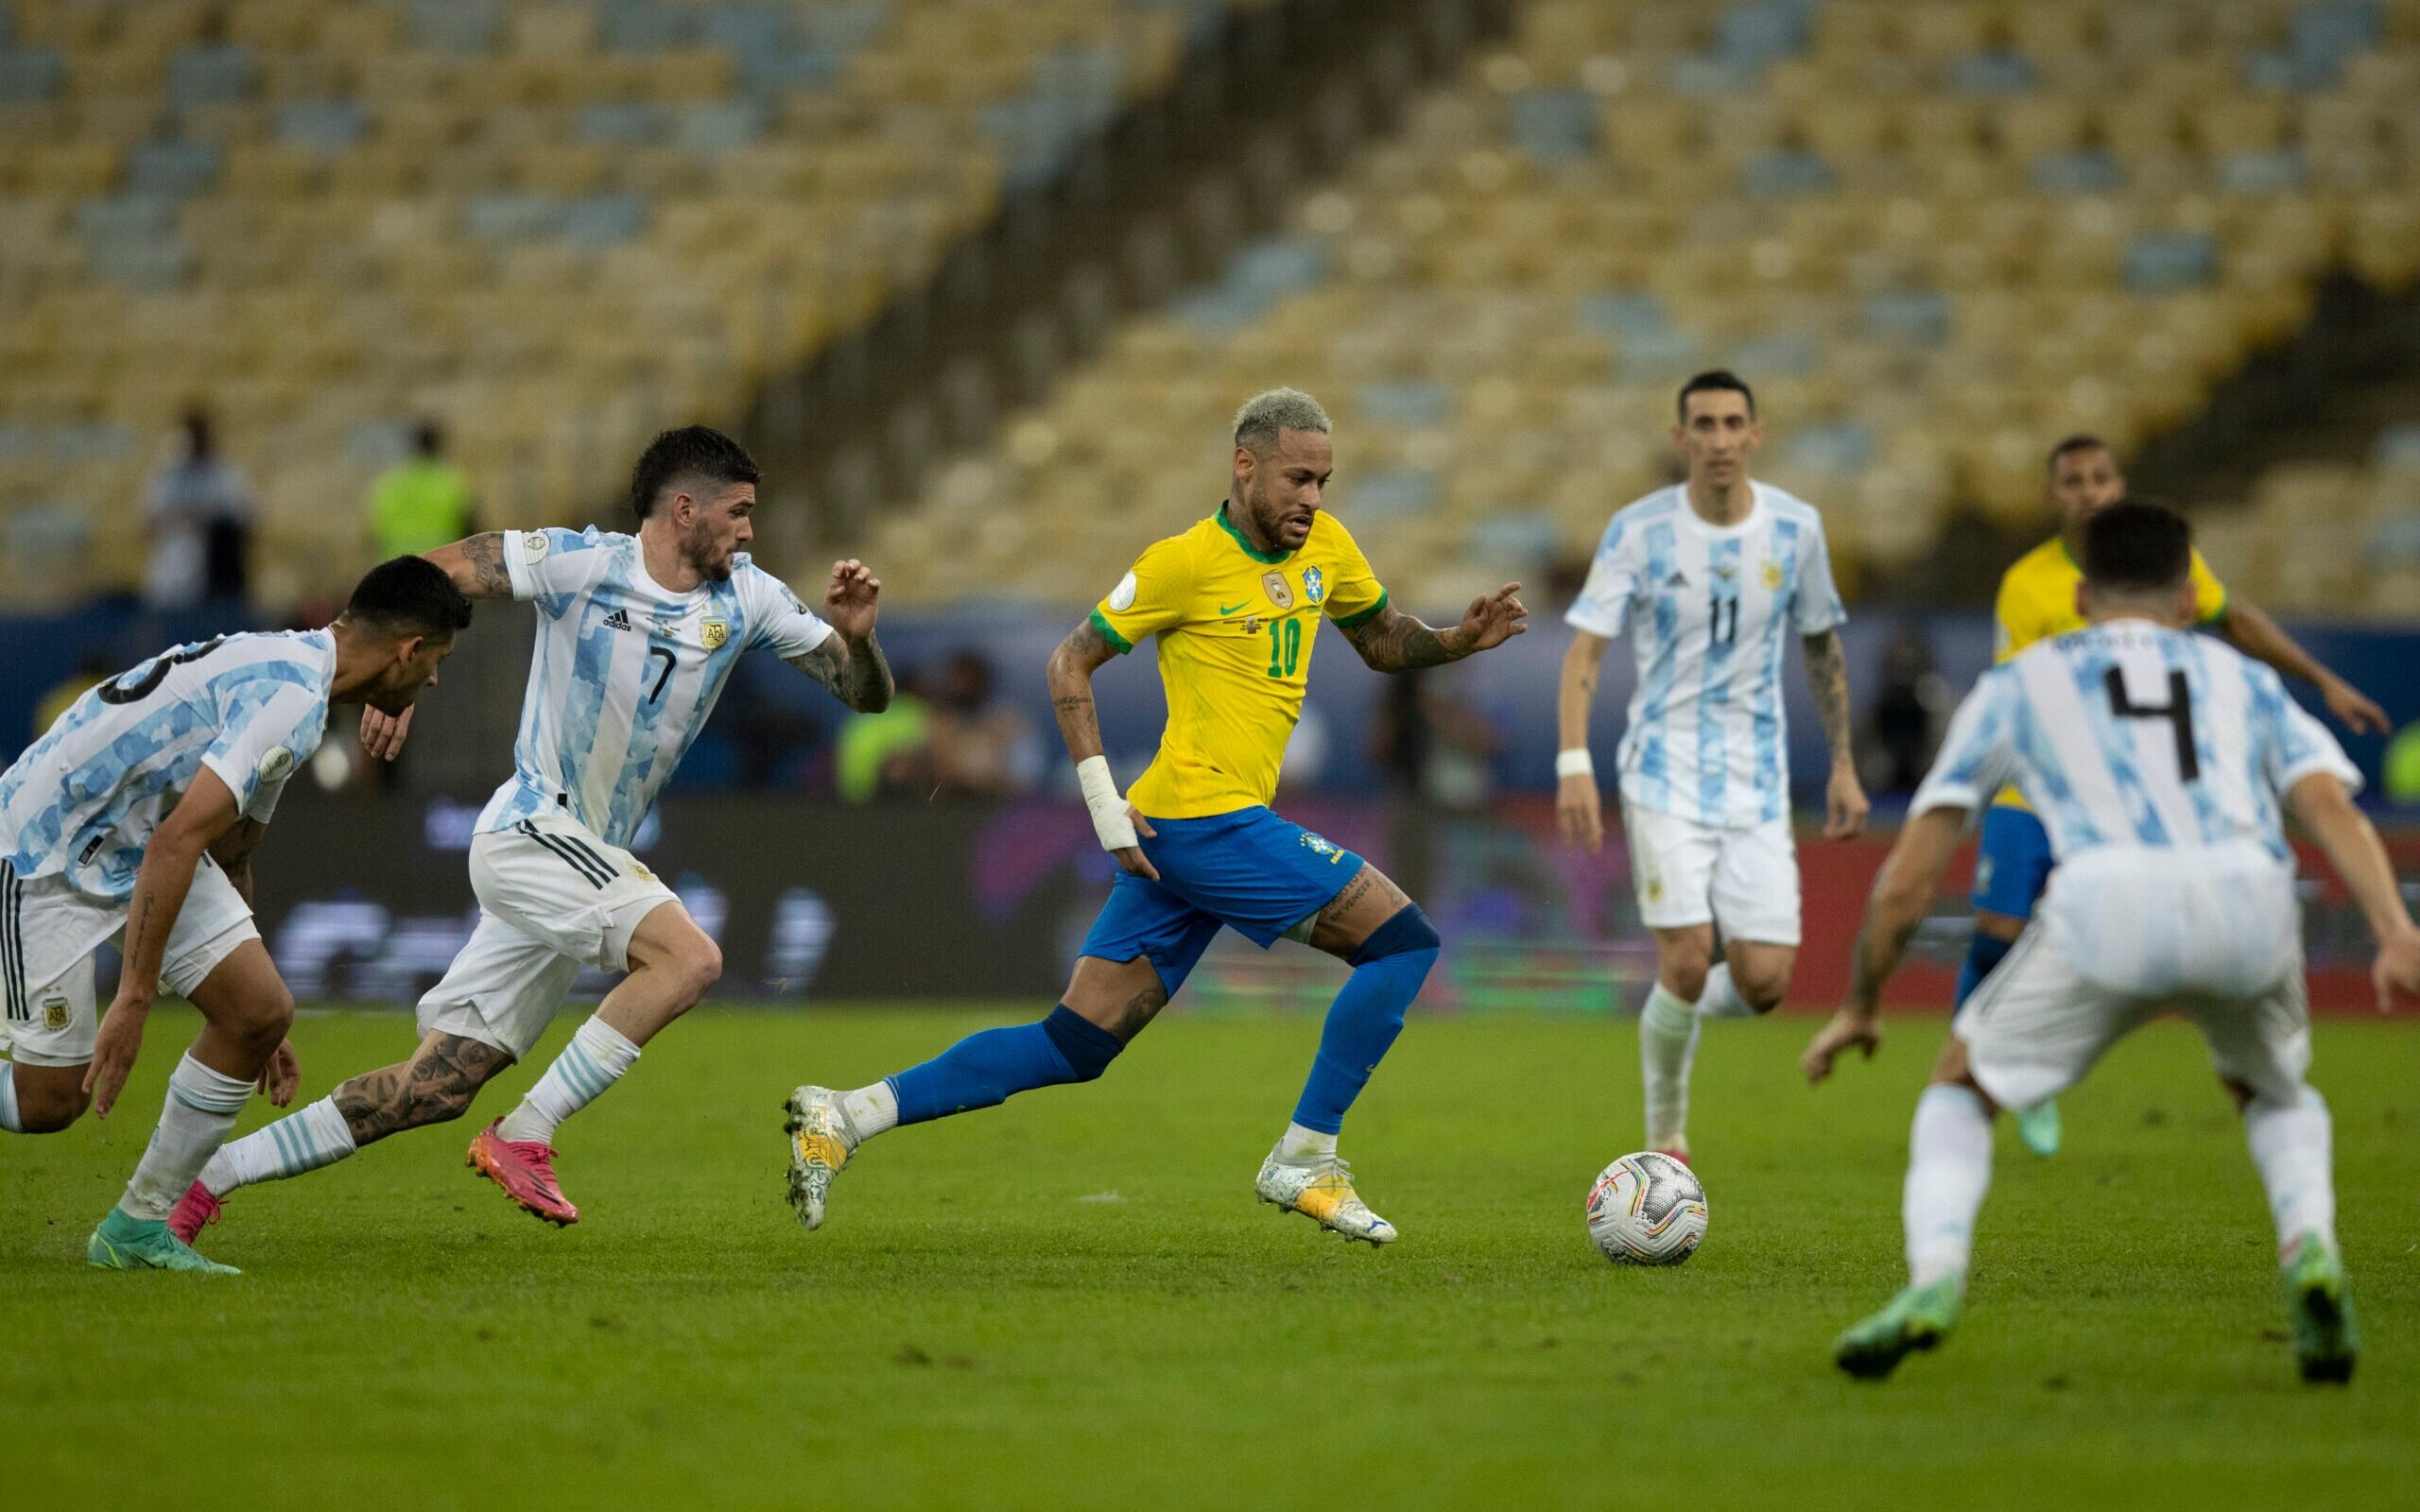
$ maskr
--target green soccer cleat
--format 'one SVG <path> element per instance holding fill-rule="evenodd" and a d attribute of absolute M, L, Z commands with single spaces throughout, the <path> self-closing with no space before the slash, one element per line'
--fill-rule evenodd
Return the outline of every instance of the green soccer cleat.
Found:
<path fill-rule="evenodd" d="M 1888 1376 L 1909 1351 L 1932 1349 L 1946 1337 L 1956 1321 L 1962 1298 L 1962 1282 L 1956 1278 L 1945 1278 L 1927 1285 L 1904 1287 L 1885 1308 L 1843 1332 L 1835 1343 L 1835 1361 L 1841 1368 L 1858 1379 L 1876 1380 Z"/>
<path fill-rule="evenodd" d="M 2015 1125 L 2022 1143 L 2033 1154 L 2046 1159 L 2057 1155 L 2061 1145 L 2062 1125 L 2056 1101 L 2047 1100 L 2030 1108 L 2017 1110 L 2014 1115 Z"/>
<path fill-rule="evenodd" d="M 2306 1233 L 2289 1246 L 2289 1258 L 2281 1269 L 2281 1280 L 2287 1297 L 2294 1349 L 2304 1382 L 2317 1383 L 2345 1383 L 2352 1378 L 2359 1349 L 2359 1336 L 2348 1284 L 2339 1254 L 2313 1233 Z"/>
<path fill-rule="evenodd" d="M 88 1244 L 88 1263 L 95 1268 L 128 1271 L 155 1269 L 221 1275 L 240 1275 L 238 1268 L 212 1262 L 175 1237 L 164 1221 L 138 1219 L 114 1207 L 95 1229 Z"/>

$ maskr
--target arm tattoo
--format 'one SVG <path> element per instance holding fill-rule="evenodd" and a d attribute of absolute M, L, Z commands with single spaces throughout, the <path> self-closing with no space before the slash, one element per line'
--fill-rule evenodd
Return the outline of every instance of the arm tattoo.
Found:
<path fill-rule="evenodd" d="M 844 637 L 837 631 L 813 650 L 786 660 L 855 711 L 876 713 L 888 707 L 895 691 L 895 680 L 873 633 L 860 638 Z"/>
<path fill-rule="evenodd" d="M 1835 762 L 1850 759 L 1852 752 L 1852 715 L 1843 648 L 1836 629 L 1803 638 L 1806 675 L 1822 720 L 1827 745 Z"/>
<path fill-rule="evenodd" d="M 1461 649 L 1454 630 L 1440 631 L 1390 606 L 1373 620 L 1342 631 L 1369 667 L 1383 674 L 1431 667 L 1460 660 L 1466 652 Z"/>
<path fill-rule="evenodd" d="M 366 1074 L 337 1088 L 332 1098 L 357 1144 L 367 1143 L 407 1128 L 452 1120 L 466 1110 L 480 1087 L 512 1061 L 503 1051 L 459 1036 L 441 1036 L 406 1063 Z"/>
<path fill-rule="evenodd" d="M 512 593 L 510 576 L 504 558 L 504 540 L 501 532 L 488 532 L 470 537 L 461 542 L 461 553 L 472 573 L 472 583 L 459 585 L 471 596 L 508 597 Z"/>
<path fill-rule="evenodd" d="M 1882 988 L 1899 962 L 1921 919 L 1916 918 L 1877 936 L 1877 923 L 1870 917 L 1861 926 L 1853 950 L 1852 980 L 1848 1001 L 1870 1008 L 1877 1005 Z"/>

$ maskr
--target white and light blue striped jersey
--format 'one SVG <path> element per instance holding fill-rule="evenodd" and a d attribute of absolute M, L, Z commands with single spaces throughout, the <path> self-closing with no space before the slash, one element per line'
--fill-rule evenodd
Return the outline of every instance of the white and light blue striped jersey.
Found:
<path fill-rule="evenodd" d="M 1790 640 L 1829 630 L 1846 619 L 1831 576 L 1820 516 L 1810 505 L 1778 489 L 1753 483 L 1755 501 L 1744 521 L 1728 528 L 1710 525 L 1689 507 L 1683 484 L 1651 493 L 1615 514 L 1599 542 L 1584 588 L 1564 617 L 1578 628 L 1610 640 L 1630 629 L 1638 677 L 1618 754 L 1621 796 L 1629 803 L 1709 826 L 1744 827 L 1785 816 L 1789 808 L 1782 672 Z"/>
<path fill-rule="evenodd" d="M 504 551 L 514 597 L 534 602 L 541 618 L 515 747 L 515 772 L 484 808 L 476 827 L 483 833 L 504 830 L 542 813 L 563 809 L 609 844 L 626 846 L 706 721 L 739 654 L 762 646 L 788 659 L 817 648 L 833 631 L 784 585 L 739 553 L 730 577 L 676 594 L 648 576 L 636 536 L 584 530 L 505 531 Z"/>
<path fill-rule="evenodd" d="M 2208 637 L 2125 618 L 2044 641 L 1984 675 L 1957 711 L 1934 765 L 1912 802 L 1912 814 L 1941 807 L 1976 808 L 2012 780 L 2042 820 L 2060 863 L 2097 848 L 2181 849 L 2255 842 L 2279 861 L 2289 860 L 2278 800 L 2303 776 L 2325 771 L 2358 788 L 2360 777 L 2328 731 L 2288 696 L 2276 673 Z"/>
<path fill-rule="evenodd" d="M 21 879 L 60 874 L 80 894 L 117 902 L 130 899 L 145 847 L 153 832 L 205 765 L 228 786 L 243 816 L 268 821 L 291 773 L 317 749 L 324 732 L 337 658 L 331 631 L 236 634 L 171 648 L 83 694 L 0 778 L 0 855 Z"/>

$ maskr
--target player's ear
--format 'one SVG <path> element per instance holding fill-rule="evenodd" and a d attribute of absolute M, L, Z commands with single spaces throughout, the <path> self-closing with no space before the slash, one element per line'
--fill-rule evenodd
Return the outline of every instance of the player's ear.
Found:
<path fill-rule="evenodd" d="M 2092 606 L 2092 598 L 2089 582 L 2080 577 L 2075 588 L 2074 604 L 2075 611 L 2080 618 L 2090 619 Z"/>

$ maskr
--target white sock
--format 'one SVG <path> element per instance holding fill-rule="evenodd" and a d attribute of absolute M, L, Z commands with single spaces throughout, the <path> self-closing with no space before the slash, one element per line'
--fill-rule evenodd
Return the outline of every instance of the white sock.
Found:
<path fill-rule="evenodd" d="M 639 1047 L 594 1015 L 579 1026 L 573 1038 L 515 1110 L 502 1121 L 501 1138 L 513 1142 L 532 1142 L 550 1144 L 560 1123 L 590 1103 L 622 1075 L 640 1056 Z"/>
<path fill-rule="evenodd" d="M 1950 1276 L 1962 1283 L 1968 1266 L 1975 1221 L 1990 1181 L 1993 1153 L 1990 1119 L 1980 1099 L 1967 1087 L 1934 1084 L 1920 1096 L 1911 1128 L 1910 1162 L 1903 1194 L 1903 1216 L 1911 1285 L 1923 1286 Z"/>
<path fill-rule="evenodd" d="M 13 1063 L 0 1059 L 0 1130 L 18 1133 L 24 1132 L 13 1083 Z"/>
<path fill-rule="evenodd" d="M 1754 1009 L 1736 988 L 1728 963 L 1719 963 L 1709 968 L 1704 988 L 1694 1010 L 1704 1018 L 1748 1018 L 1755 1016 Z"/>
<path fill-rule="evenodd" d="M 890 1081 L 886 1079 L 842 1095 L 843 1113 L 861 1141 L 895 1127 L 898 1122 L 898 1103 L 896 1093 Z"/>
<path fill-rule="evenodd" d="M 1276 1148 L 1275 1157 L 1281 1163 L 1305 1164 L 1335 1157 L 1340 1136 L 1308 1128 L 1290 1121 Z"/>
<path fill-rule="evenodd" d="M 2316 1090 L 2305 1085 L 2294 1103 L 2287 1104 L 2256 1097 L 2246 1108 L 2244 1117 L 2249 1146 L 2266 1191 L 2276 1228 L 2281 1257 L 2302 1236 L 2315 1232 L 2331 1250 L 2335 1246 L 2335 1196 L 2332 1186 L 2332 1127 L 2327 1107 Z"/>
<path fill-rule="evenodd" d="M 164 1221 L 229 1134 L 254 1088 L 252 1082 L 230 1076 L 200 1064 L 188 1052 L 172 1073 L 162 1118 L 118 1207 L 133 1218 Z"/>
<path fill-rule="evenodd" d="M 233 1190 L 260 1182 L 289 1177 L 331 1164 L 355 1154 L 355 1144 L 348 1125 L 331 1098 L 325 1098 L 221 1147 L 199 1177 L 213 1196 L 223 1196 Z"/>
<path fill-rule="evenodd" d="M 1685 1149 L 1688 1077 L 1701 1022 L 1692 1006 L 1668 990 L 1659 980 L 1653 987 L 1638 1020 L 1647 1144 L 1653 1149 Z"/>

